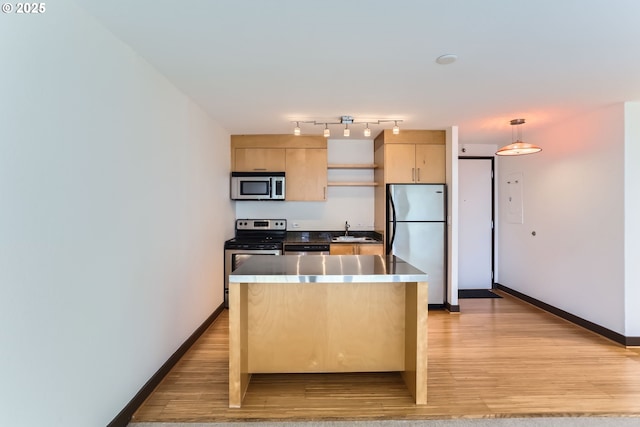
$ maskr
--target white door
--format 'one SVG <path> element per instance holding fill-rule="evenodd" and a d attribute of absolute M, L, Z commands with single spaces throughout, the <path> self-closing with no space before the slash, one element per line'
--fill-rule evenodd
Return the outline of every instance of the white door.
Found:
<path fill-rule="evenodd" d="M 459 177 L 459 236 L 458 247 L 459 253 L 458 276 L 458 288 L 462 290 L 467 289 L 490 289 L 492 285 L 492 260 L 493 256 L 492 209 L 493 204 L 492 189 L 492 159 L 467 159 L 461 158 L 458 163 Z"/>

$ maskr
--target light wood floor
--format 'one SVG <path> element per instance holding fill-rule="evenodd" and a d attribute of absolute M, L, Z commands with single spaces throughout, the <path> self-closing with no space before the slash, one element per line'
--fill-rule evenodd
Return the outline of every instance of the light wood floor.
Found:
<path fill-rule="evenodd" d="M 619 415 L 640 417 L 640 348 L 626 348 L 500 292 L 504 299 L 460 299 L 462 314 L 429 311 L 428 405 L 415 406 L 399 375 L 395 373 L 369 374 L 332 374 L 254 375 L 241 409 L 228 409 L 228 312 L 224 312 L 177 365 L 134 416 L 133 422 L 221 422 L 230 421 L 418 419 L 437 419 L 476 417 Z"/>

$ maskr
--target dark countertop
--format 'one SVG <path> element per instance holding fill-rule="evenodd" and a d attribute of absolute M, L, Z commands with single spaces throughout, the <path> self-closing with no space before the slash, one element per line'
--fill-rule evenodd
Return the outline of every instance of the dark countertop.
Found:
<path fill-rule="evenodd" d="M 288 231 L 284 243 L 304 243 L 327 244 L 331 244 L 332 237 L 342 236 L 344 235 L 344 231 Z M 375 239 L 375 241 L 352 242 L 355 243 L 369 244 L 376 243 L 382 243 L 382 236 L 380 233 L 373 231 L 350 231 L 348 235 L 358 237 L 369 237 Z M 332 242 L 337 243 L 351 243 L 349 242 Z"/>

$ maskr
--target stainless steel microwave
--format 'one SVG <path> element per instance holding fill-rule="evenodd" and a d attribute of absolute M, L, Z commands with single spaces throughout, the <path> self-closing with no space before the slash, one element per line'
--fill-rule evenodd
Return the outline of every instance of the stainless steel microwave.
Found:
<path fill-rule="evenodd" d="M 231 199 L 236 200 L 285 200 L 285 172 L 232 172 L 231 177 Z"/>

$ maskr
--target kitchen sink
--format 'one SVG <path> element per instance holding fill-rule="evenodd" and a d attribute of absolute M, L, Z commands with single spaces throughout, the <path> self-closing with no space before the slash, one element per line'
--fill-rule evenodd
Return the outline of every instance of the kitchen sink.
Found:
<path fill-rule="evenodd" d="M 339 237 L 334 237 L 332 238 L 332 242 L 372 242 L 376 240 L 374 238 L 368 237 L 345 236 L 337 236 Z"/>

